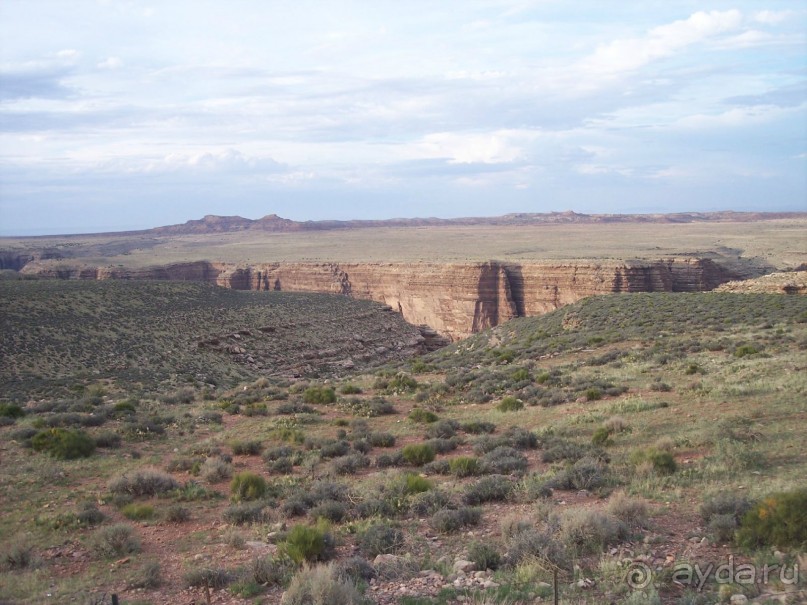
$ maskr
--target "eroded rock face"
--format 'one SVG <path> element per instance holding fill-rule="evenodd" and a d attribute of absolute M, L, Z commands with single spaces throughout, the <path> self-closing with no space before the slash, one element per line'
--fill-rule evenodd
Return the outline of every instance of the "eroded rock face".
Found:
<path fill-rule="evenodd" d="M 116 267 L 71 266 L 35 260 L 24 267 L 23 272 L 61 278 L 84 279 L 166 279 L 201 281 L 239 290 L 276 290 L 341 294 L 383 303 L 400 313 L 408 323 L 425 325 L 454 341 L 516 317 L 542 314 L 590 295 L 630 292 L 709 290 L 733 278 L 727 270 L 707 259 L 677 258 L 643 262 L 571 262 L 513 264 L 491 261 L 482 263 L 270 263 L 239 265 L 202 261 L 139 269 Z"/>

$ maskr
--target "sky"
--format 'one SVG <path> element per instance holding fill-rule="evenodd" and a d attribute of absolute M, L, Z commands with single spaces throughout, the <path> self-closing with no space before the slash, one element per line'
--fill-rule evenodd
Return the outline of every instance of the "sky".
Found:
<path fill-rule="evenodd" d="M 630 213 L 727 210 L 807 211 L 807 6 L 801 1 L 761 0 L 439 0 L 1 0 L 0 5 L 0 235 L 79 233 L 148 228 L 216 214 L 258 218 L 271 213 L 297 220 L 411 217 L 493 216 L 514 212 Z"/>

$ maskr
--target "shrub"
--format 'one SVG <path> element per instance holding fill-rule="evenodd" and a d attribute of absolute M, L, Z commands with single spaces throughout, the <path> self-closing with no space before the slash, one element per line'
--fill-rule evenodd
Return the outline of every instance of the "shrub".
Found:
<path fill-rule="evenodd" d="M 435 449 L 435 453 L 442 454 L 455 450 L 458 444 L 456 438 L 452 438 L 448 439 L 444 438 L 434 438 L 426 441 L 423 443 Z"/>
<path fill-rule="evenodd" d="M 471 543 L 468 549 L 468 556 L 469 560 L 475 563 L 477 569 L 482 570 L 496 570 L 499 566 L 501 562 L 501 556 L 495 548 L 487 543 L 475 541 Z"/>
<path fill-rule="evenodd" d="M 389 454 L 382 454 L 377 457 L 375 463 L 378 468 L 388 468 L 404 465 L 404 459 L 402 453 L 399 451 Z"/>
<path fill-rule="evenodd" d="M 313 404 L 328 404 L 336 402 L 336 394 L 333 388 L 318 386 L 313 386 L 306 389 L 303 394 L 303 398 L 306 403 Z"/>
<path fill-rule="evenodd" d="M 94 453 L 96 445 L 94 440 L 85 431 L 60 428 L 53 428 L 40 431 L 32 438 L 31 443 L 34 450 L 38 452 L 45 452 L 55 458 L 66 460 L 88 457 Z"/>
<path fill-rule="evenodd" d="M 484 477 L 468 487 L 462 497 L 463 502 L 470 505 L 475 505 L 493 501 L 502 501 L 507 499 L 514 490 L 514 484 L 510 479 L 502 475 L 492 475 L 488 477 Z"/>
<path fill-rule="evenodd" d="M 487 473 L 500 474 L 507 474 L 515 472 L 520 472 L 526 469 L 528 465 L 527 459 L 522 453 L 515 449 L 507 446 L 500 446 L 483 455 L 480 461 L 480 465 L 482 470 Z"/>
<path fill-rule="evenodd" d="M 447 439 L 455 436 L 458 428 L 460 426 L 458 422 L 454 420 L 445 419 L 431 423 L 426 432 L 426 436 L 430 438 L 438 438 Z"/>
<path fill-rule="evenodd" d="M 350 580 L 338 576 L 333 566 L 330 564 L 311 567 L 306 566 L 295 575 L 281 599 L 281 605 L 364 605 L 368 602 L 364 599 Z"/>
<path fill-rule="evenodd" d="M 18 405 L 14 404 L 0 403 L 0 417 L 4 417 L 14 419 L 20 418 L 25 415 L 25 411 Z"/>
<path fill-rule="evenodd" d="M 373 558 L 380 554 L 389 554 L 397 552 L 403 547 L 404 541 L 404 534 L 400 529 L 384 523 L 379 523 L 372 525 L 359 535 L 357 543 L 362 554 L 368 558 Z"/>
<path fill-rule="evenodd" d="M 112 449 L 120 447 L 122 441 L 121 436 L 116 433 L 109 431 L 105 431 L 95 436 L 94 440 L 97 447 L 102 448 L 107 448 Z"/>
<path fill-rule="evenodd" d="M 430 516 L 439 510 L 446 508 L 450 505 L 450 498 L 443 492 L 439 490 L 433 489 L 415 495 L 411 500 L 410 509 L 413 514 L 420 516 Z"/>
<path fill-rule="evenodd" d="M 264 515 L 265 503 L 255 503 L 237 504 L 229 506 L 223 513 L 224 520 L 235 525 L 241 525 L 249 523 L 256 523 L 264 521 Z"/>
<path fill-rule="evenodd" d="M 645 502 L 636 498 L 632 498 L 624 494 L 624 492 L 618 492 L 610 497 L 607 508 L 607 512 L 614 517 L 628 526 L 634 528 L 640 528 L 645 526 L 647 521 L 647 506 Z"/>
<path fill-rule="evenodd" d="M 773 494 L 766 497 L 743 516 L 737 538 L 740 545 L 750 548 L 759 548 L 767 546 L 782 548 L 804 549 L 807 545 L 807 487 L 793 491 Z"/>
<path fill-rule="evenodd" d="M 231 447 L 234 455 L 259 455 L 263 448 L 261 441 L 253 440 L 231 442 Z"/>
<path fill-rule="evenodd" d="M 92 526 L 100 524 L 106 519 L 106 515 L 98 509 L 95 503 L 91 502 L 84 502 L 81 506 L 75 516 L 77 523 L 84 526 Z"/>
<path fill-rule="evenodd" d="M 37 567 L 41 564 L 41 560 L 35 553 L 32 545 L 25 539 L 19 539 L 7 545 L 5 545 L 0 553 L 0 571 L 9 570 L 18 570 Z"/>
<path fill-rule="evenodd" d="M 618 433 L 626 431 L 630 428 L 626 420 L 622 416 L 615 415 L 607 419 L 603 425 L 610 433 Z"/>
<path fill-rule="evenodd" d="M 92 548 L 100 555 L 107 558 L 124 556 L 128 554 L 133 554 L 140 551 L 140 540 L 134 535 L 132 526 L 124 524 L 117 524 L 102 528 L 96 531 L 92 538 Z"/>
<path fill-rule="evenodd" d="M 155 469 L 143 469 L 131 474 L 125 474 L 112 479 L 109 484 L 109 490 L 114 494 L 120 494 L 129 495 L 133 497 L 148 496 L 152 496 L 165 493 L 175 489 L 179 488 L 179 483 L 170 475 L 162 471 Z"/>
<path fill-rule="evenodd" d="M 526 560 L 534 558 L 547 560 L 559 566 L 564 566 L 567 559 L 567 554 L 565 545 L 558 541 L 550 531 L 540 531 L 530 527 L 525 527 L 513 532 L 507 545 L 507 555 L 505 561 L 508 566 L 513 567 Z"/>
<path fill-rule="evenodd" d="M 759 350 L 754 346 L 749 344 L 745 344 L 737 347 L 734 351 L 734 357 L 741 358 L 746 356 L 753 355 L 759 353 Z"/>
<path fill-rule="evenodd" d="M 362 389 L 355 385 L 349 383 L 342 386 L 340 390 L 342 394 L 348 395 L 353 394 L 362 394 Z"/>
<path fill-rule="evenodd" d="M 607 428 L 603 426 L 596 429 L 592 437 L 592 444 L 596 446 L 604 446 L 610 443 L 611 431 Z"/>
<path fill-rule="evenodd" d="M 646 462 L 652 465 L 653 470 L 660 475 L 672 475 L 677 469 L 677 465 L 674 458 L 670 452 L 662 451 L 655 448 L 651 448 L 644 450 L 640 450 L 634 451 L 631 455 L 631 462 L 636 465 L 639 465 Z"/>
<path fill-rule="evenodd" d="M 483 421 L 472 421 L 461 424 L 461 430 L 470 434 L 489 434 L 495 432 L 495 424 Z"/>
<path fill-rule="evenodd" d="M 603 465 L 599 461 L 589 458 L 583 458 L 560 472 L 548 482 L 548 486 L 553 489 L 570 490 L 590 490 L 603 486 L 606 482 L 605 470 Z"/>
<path fill-rule="evenodd" d="M 610 515 L 591 509 L 573 509 L 565 511 L 561 518 L 560 527 L 560 534 L 565 543 L 576 548 L 580 553 L 591 553 L 601 551 L 605 546 L 617 542 L 625 536 L 625 527 L 616 519 Z"/>
<path fill-rule="evenodd" d="M 320 451 L 320 456 L 327 459 L 334 458 L 346 455 L 350 450 L 350 444 L 344 440 L 337 440 L 335 441 L 329 441 L 321 444 Z"/>
<path fill-rule="evenodd" d="M 235 475 L 231 481 L 230 488 L 231 500 L 235 502 L 250 501 L 260 499 L 266 494 L 268 487 L 266 480 L 261 476 L 248 470 Z"/>
<path fill-rule="evenodd" d="M 391 379 L 387 385 L 386 390 L 391 393 L 396 392 L 410 392 L 416 390 L 418 385 L 417 381 L 412 377 L 405 373 L 399 372 L 396 376 Z"/>
<path fill-rule="evenodd" d="M 353 453 L 333 459 L 332 466 L 333 472 L 339 475 L 351 475 L 357 473 L 359 470 L 370 467 L 370 459 L 365 455 L 358 453 Z"/>
<path fill-rule="evenodd" d="M 227 479 L 232 475 L 232 466 L 230 462 L 220 457 L 210 457 L 205 460 L 200 469 L 200 474 L 203 479 L 212 484 L 218 483 Z"/>
<path fill-rule="evenodd" d="M 596 401 L 602 399 L 603 395 L 601 390 L 596 387 L 592 387 L 585 390 L 584 396 L 587 401 Z"/>
<path fill-rule="evenodd" d="M 282 546 L 282 551 L 297 563 L 326 560 L 330 557 L 333 546 L 333 538 L 321 527 L 315 527 L 299 524 L 291 528 Z"/>
<path fill-rule="evenodd" d="M 174 504 L 168 507 L 165 516 L 167 522 L 177 524 L 187 522 L 190 518 L 190 513 L 188 509 L 182 506 Z"/>
<path fill-rule="evenodd" d="M 140 568 L 136 570 L 135 575 L 130 581 L 130 585 L 135 588 L 139 588 L 152 589 L 157 588 L 162 584 L 161 567 L 159 561 L 146 561 Z"/>
<path fill-rule="evenodd" d="M 335 570 L 336 574 L 339 578 L 348 579 L 354 582 L 368 581 L 377 576 L 376 571 L 368 561 L 360 557 L 354 556 L 347 559 L 344 559 L 335 564 Z"/>
<path fill-rule="evenodd" d="M 220 589 L 225 588 L 235 581 L 237 575 L 231 571 L 221 568 L 202 568 L 187 572 L 184 576 L 184 582 L 187 587 L 194 588 L 207 588 Z"/>
<path fill-rule="evenodd" d="M 524 407 L 524 403 L 512 396 L 504 397 L 496 407 L 497 410 L 501 412 L 509 412 L 522 410 Z"/>
<path fill-rule="evenodd" d="M 438 416 L 434 413 L 430 411 L 423 408 L 415 407 L 417 408 L 412 409 L 408 416 L 409 420 L 419 423 L 432 423 L 438 421 Z"/>
<path fill-rule="evenodd" d="M 701 515 L 705 522 L 709 522 L 714 516 L 721 515 L 731 515 L 735 521 L 735 525 L 738 525 L 743 517 L 752 507 L 751 502 L 744 496 L 738 495 L 728 492 L 723 492 L 706 499 L 700 508 Z"/>
<path fill-rule="evenodd" d="M 404 447 L 401 453 L 404 460 L 409 464 L 416 466 L 422 466 L 434 460 L 436 454 L 434 448 L 427 444 L 409 444 Z"/>
<path fill-rule="evenodd" d="M 389 433 L 377 432 L 373 432 L 368 435 L 368 442 L 374 447 L 384 447 L 382 448 L 394 447 L 396 440 L 395 436 Z"/>
<path fill-rule="evenodd" d="M 322 518 L 330 522 L 337 523 L 341 522 L 347 515 L 347 507 L 343 503 L 336 501 L 327 501 L 319 504 L 310 511 L 311 516 L 316 519 Z"/>
<path fill-rule="evenodd" d="M 213 490 L 208 489 L 192 480 L 172 491 L 171 495 L 178 501 L 183 501 L 187 502 L 191 501 L 210 500 L 220 497 L 219 493 Z"/>
<path fill-rule="evenodd" d="M 477 525 L 481 518 L 481 510 L 477 508 L 473 508 L 465 506 L 455 510 L 451 509 L 440 510 L 433 515 L 431 519 L 431 524 L 435 530 L 444 533 L 451 533 L 468 526 Z"/>
<path fill-rule="evenodd" d="M 449 460 L 449 466 L 450 472 L 457 477 L 462 478 L 479 474 L 480 470 L 479 460 L 477 458 L 468 456 L 460 456 Z"/>
<path fill-rule="evenodd" d="M 251 568 L 251 576 L 253 581 L 261 585 L 276 586 L 281 586 L 286 584 L 292 577 L 297 568 L 297 564 L 287 556 L 279 555 L 260 557 L 253 560 Z"/>
<path fill-rule="evenodd" d="M 131 520 L 147 520 L 153 518 L 155 514 L 153 506 L 146 504 L 130 503 L 122 508 L 121 513 L 127 518 Z"/>

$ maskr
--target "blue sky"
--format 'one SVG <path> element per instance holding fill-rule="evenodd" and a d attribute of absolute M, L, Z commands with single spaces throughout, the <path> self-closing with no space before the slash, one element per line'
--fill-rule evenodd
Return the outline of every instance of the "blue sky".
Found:
<path fill-rule="evenodd" d="M 309 1 L 249 0 L 5 0 L 0 3 L 0 234 L 62 233 L 144 228 L 215 214 L 257 217 L 272 213 L 294 219 L 496 215 L 511 212 L 655 212 L 715 210 L 807 210 L 807 9 L 801 1 L 579 0 Z"/>

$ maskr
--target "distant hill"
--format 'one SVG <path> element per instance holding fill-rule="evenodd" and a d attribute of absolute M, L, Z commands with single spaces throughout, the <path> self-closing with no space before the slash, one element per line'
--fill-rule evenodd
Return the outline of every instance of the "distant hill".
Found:
<path fill-rule="evenodd" d="M 665 214 L 586 214 L 567 211 L 546 213 L 515 213 L 494 217 L 469 217 L 448 219 L 434 218 L 399 218 L 380 220 L 348 220 L 294 221 L 271 214 L 255 220 L 236 216 L 224 216 L 208 215 L 200 219 L 188 221 L 182 224 L 159 227 L 141 232 L 145 234 L 162 235 L 180 235 L 248 231 L 283 232 L 318 231 L 388 227 L 491 226 L 557 224 L 646 223 L 747 222 L 791 218 L 804 218 L 807 213 L 724 212 L 696 212 Z"/>

